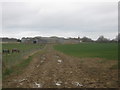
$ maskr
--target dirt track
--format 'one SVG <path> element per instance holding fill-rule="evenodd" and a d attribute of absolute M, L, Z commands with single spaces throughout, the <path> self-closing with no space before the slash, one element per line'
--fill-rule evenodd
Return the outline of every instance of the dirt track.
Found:
<path fill-rule="evenodd" d="M 43 53 L 39 54 L 38 56 L 34 57 L 32 61 L 27 68 L 24 69 L 22 74 L 18 75 L 14 75 L 14 74 L 3 80 L 3 88 L 44 88 L 103 88 L 107 87 L 111 88 L 119 86 L 118 85 L 118 80 L 117 76 L 118 71 L 109 69 L 110 67 L 116 63 L 117 63 L 116 61 L 112 61 L 112 60 L 102 63 L 101 60 L 102 59 L 97 58 L 91 59 L 93 58 L 77 58 L 65 55 L 65 54 L 55 51 L 52 47 L 52 45 L 48 45 L 43 49 Z"/>

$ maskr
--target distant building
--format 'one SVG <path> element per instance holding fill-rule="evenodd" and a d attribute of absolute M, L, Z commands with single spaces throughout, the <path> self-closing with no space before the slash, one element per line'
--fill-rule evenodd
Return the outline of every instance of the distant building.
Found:
<path fill-rule="evenodd" d="M 28 38 L 22 38 L 21 41 L 23 43 L 32 43 L 36 40 L 35 39 L 27 37 Z"/>
<path fill-rule="evenodd" d="M 21 41 L 23 43 L 42 43 L 40 44 L 45 43 L 57 43 L 66 44 L 70 44 L 71 43 L 72 44 L 76 43 L 80 43 L 80 40 L 73 38 L 65 39 L 65 38 L 51 37 L 38 37 L 30 38 L 26 37 L 28 38 L 22 38 Z"/>

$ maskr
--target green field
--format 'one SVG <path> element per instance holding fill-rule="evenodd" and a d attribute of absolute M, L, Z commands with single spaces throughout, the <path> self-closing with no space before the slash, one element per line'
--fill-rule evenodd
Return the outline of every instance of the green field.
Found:
<path fill-rule="evenodd" d="M 2 60 L 5 65 L 5 67 L 3 67 L 3 74 L 6 74 L 4 75 L 11 73 L 9 72 L 13 72 L 11 71 L 12 69 L 11 68 L 16 66 L 17 65 L 21 65 L 29 61 L 30 61 L 30 59 L 27 61 L 24 60 L 24 57 L 37 50 L 41 49 L 43 46 L 44 45 L 36 44 L 29 44 L 15 43 L 5 43 L 7 44 L 2 44 L 2 49 L 6 49 L 13 50 L 11 49 L 16 48 L 20 50 L 20 53 L 15 53 L 5 54 L 7 53 L 2 54 Z"/>
<path fill-rule="evenodd" d="M 100 58 L 112 60 L 118 60 L 118 44 L 116 43 L 82 43 L 78 44 L 71 44 L 57 45 L 54 46 L 55 49 L 69 55 L 78 57 L 83 58 L 90 58 L 88 57 L 93 58 Z"/>

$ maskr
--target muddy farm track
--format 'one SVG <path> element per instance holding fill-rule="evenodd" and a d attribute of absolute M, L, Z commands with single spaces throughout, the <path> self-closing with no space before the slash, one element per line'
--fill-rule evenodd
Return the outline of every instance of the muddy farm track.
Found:
<path fill-rule="evenodd" d="M 64 54 L 54 50 L 52 46 L 53 45 L 48 45 L 41 51 L 41 53 L 35 57 L 32 58 L 34 59 L 30 62 L 29 66 L 26 67 L 21 74 L 17 75 L 13 74 L 3 80 L 3 88 L 109 88 L 113 88 L 118 86 L 118 80 L 117 76 L 118 71 L 113 69 L 110 69 L 111 66 L 117 63 L 116 61 L 112 61 L 112 60 L 102 63 L 100 63 L 101 59 L 97 58 L 91 59 L 93 58 L 77 58 L 70 56 Z"/>

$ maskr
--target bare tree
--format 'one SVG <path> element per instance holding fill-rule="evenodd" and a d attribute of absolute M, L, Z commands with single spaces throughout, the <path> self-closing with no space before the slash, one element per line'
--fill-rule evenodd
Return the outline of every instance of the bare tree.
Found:
<path fill-rule="evenodd" d="M 106 38 L 105 39 L 103 35 L 101 35 L 97 40 L 97 42 L 109 42 L 110 40 Z"/>

